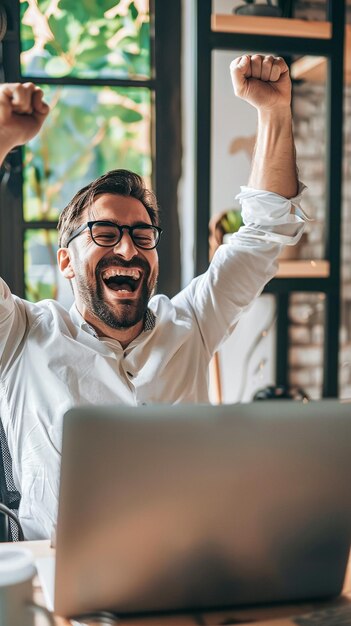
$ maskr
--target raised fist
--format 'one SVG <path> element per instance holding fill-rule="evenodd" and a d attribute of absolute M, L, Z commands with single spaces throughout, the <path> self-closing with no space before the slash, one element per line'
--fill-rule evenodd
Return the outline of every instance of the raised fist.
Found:
<path fill-rule="evenodd" d="M 256 54 L 254 55 L 244 55 L 233 60 L 230 66 L 231 76 L 235 95 L 248 102 L 256 108 L 260 110 L 265 110 L 274 109 L 280 107 L 289 107 L 291 100 L 291 84 L 288 66 L 282 57 L 266 56 Z"/>
<path fill-rule="evenodd" d="M 22 145 L 35 136 L 39 131 L 49 112 L 49 107 L 43 100 L 43 93 L 41 89 L 32 83 L 8 83 L 0 86 L 0 138 L 1 144 L 7 151 L 18 145 Z"/>

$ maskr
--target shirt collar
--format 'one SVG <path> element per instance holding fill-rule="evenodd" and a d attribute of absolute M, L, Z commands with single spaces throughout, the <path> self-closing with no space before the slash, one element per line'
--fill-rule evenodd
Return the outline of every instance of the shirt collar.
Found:
<path fill-rule="evenodd" d="M 95 330 L 83 317 L 78 310 L 74 302 L 70 310 L 70 316 L 74 324 L 78 326 L 83 330 L 87 332 L 94 337 L 99 338 L 98 334 Z M 145 315 L 143 332 L 149 332 L 154 329 L 156 322 L 156 317 L 154 313 L 148 308 Z"/>
<path fill-rule="evenodd" d="M 143 332 L 147 332 L 153 330 L 155 326 L 156 322 L 156 318 L 155 314 L 148 307 L 145 315 Z"/>

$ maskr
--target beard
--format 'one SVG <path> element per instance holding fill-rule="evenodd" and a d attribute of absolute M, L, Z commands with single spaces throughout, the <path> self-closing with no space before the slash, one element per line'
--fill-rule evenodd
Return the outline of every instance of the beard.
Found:
<path fill-rule="evenodd" d="M 147 309 L 149 301 L 156 289 L 157 276 L 150 282 L 150 276 L 151 272 L 149 264 L 143 259 L 133 260 L 130 264 L 124 261 L 116 258 L 110 259 L 103 258 L 97 265 L 95 271 L 95 285 L 92 285 L 82 273 L 76 274 L 76 285 L 80 296 L 90 312 L 99 320 L 111 328 L 116 329 L 124 329 L 131 328 L 144 319 Z M 136 267 L 142 270 L 142 274 L 141 283 L 138 287 L 140 294 L 137 300 L 129 300 L 125 298 L 121 301 L 113 306 L 104 300 L 104 283 L 100 275 L 104 269 L 113 266 L 124 268 Z"/>

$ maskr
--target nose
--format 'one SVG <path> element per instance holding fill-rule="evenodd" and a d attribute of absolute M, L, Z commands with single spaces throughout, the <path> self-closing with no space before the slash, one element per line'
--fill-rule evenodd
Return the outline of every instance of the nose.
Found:
<path fill-rule="evenodd" d="M 129 232 L 127 230 L 123 229 L 122 237 L 120 241 L 116 244 L 113 249 L 114 253 L 122 257 L 127 260 L 130 260 L 138 254 L 138 251 L 131 237 Z"/>

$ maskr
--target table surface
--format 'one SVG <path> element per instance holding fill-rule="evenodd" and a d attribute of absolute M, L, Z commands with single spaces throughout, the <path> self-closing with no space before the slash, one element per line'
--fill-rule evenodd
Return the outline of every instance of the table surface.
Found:
<path fill-rule="evenodd" d="M 203 614 L 149 617 L 143 618 L 123 618 L 115 622 L 116 626 L 228 626 L 233 625 L 237 626 L 254 623 L 258 626 L 293 626 L 295 623 L 291 616 L 301 615 L 315 610 L 336 607 L 351 603 L 351 554 L 350 557 L 342 594 L 339 599 L 332 602 L 305 604 L 297 604 L 273 606 L 268 606 L 261 608 L 236 609 L 219 612 L 211 612 Z M 54 551 L 50 546 L 49 541 L 31 541 L 21 545 L 30 549 L 35 558 L 53 555 Z M 55 615 L 55 626 L 80 626 L 81 622 L 70 621 Z M 35 579 L 35 595 L 36 601 L 43 604 L 43 599 L 39 581 Z M 41 617 L 37 617 L 36 626 L 46 626 L 47 622 Z M 100 626 L 108 622 L 89 621 L 89 626 Z"/>

